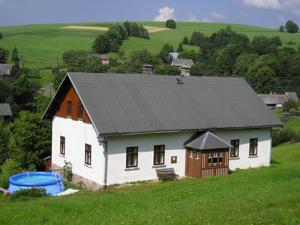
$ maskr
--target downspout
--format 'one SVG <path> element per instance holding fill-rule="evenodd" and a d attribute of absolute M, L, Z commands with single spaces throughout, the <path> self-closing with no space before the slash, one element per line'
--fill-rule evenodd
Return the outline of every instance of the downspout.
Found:
<path fill-rule="evenodd" d="M 99 135 L 98 138 L 99 144 L 103 146 L 104 152 L 103 151 L 104 157 L 104 178 L 103 180 L 104 188 L 108 187 L 107 186 L 107 179 L 108 163 L 108 143 L 105 139 L 105 138 Z"/>

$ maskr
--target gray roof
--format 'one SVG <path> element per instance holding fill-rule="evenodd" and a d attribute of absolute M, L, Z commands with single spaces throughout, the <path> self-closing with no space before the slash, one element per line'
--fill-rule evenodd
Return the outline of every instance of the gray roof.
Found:
<path fill-rule="evenodd" d="M 200 150 L 219 149 L 223 149 L 232 147 L 232 146 L 217 136 L 212 133 L 208 131 L 207 132 L 189 143 L 185 145 L 187 147 Z"/>
<path fill-rule="evenodd" d="M 294 101 L 298 102 L 299 100 L 299 99 L 296 92 L 286 92 L 286 95 L 288 99 Z"/>
<path fill-rule="evenodd" d="M 10 104 L 6 103 L 0 103 L 0 116 L 12 116 L 12 112 L 11 109 Z"/>
<path fill-rule="evenodd" d="M 182 66 L 186 67 L 190 67 L 194 64 L 193 60 L 189 59 L 173 59 L 172 64 L 172 65 L 177 66 L 184 67 Z"/>
<path fill-rule="evenodd" d="M 13 65 L 11 64 L 0 64 L 0 75 L 10 75 L 11 73 L 11 72 Z"/>
<path fill-rule="evenodd" d="M 281 126 L 282 124 L 265 105 L 243 78 L 205 77 L 191 77 L 148 75 L 110 74 L 76 73 L 68 73 L 57 93 L 44 114 L 44 118 L 51 118 L 56 111 L 62 97 L 60 97 L 71 82 L 79 96 L 98 134 L 105 135 L 113 135 L 158 132 L 186 131 L 188 130 L 192 131 L 212 129 L 227 129 L 253 127 L 264 127 Z M 182 79 L 183 84 L 178 83 L 177 79 Z"/>

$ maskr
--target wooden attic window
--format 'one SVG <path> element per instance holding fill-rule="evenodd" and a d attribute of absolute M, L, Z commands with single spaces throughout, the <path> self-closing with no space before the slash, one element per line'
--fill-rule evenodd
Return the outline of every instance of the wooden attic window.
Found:
<path fill-rule="evenodd" d="M 78 120 L 82 120 L 83 118 L 83 106 L 81 102 L 79 100 L 77 110 L 77 118 Z"/>
<path fill-rule="evenodd" d="M 72 117 L 72 101 L 67 101 L 67 117 Z"/>

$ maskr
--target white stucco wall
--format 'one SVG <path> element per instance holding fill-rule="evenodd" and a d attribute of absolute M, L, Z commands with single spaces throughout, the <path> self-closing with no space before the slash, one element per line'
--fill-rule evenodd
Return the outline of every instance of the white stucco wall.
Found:
<path fill-rule="evenodd" d="M 239 153 L 239 157 L 236 159 L 229 159 L 229 167 L 232 171 L 238 168 L 242 169 L 265 166 L 269 166 L 271 161 L 271 152 L 272 146 L 271 133 L 271 129 L 250 129 L 248 130 L 223 130 L 215 131 L 214 133 L 221 138 L 226 141 L 230 144 L 230 141 L 234 139 L 240 139 Z M 258 138 L 258 144 L 257 157 L 249 157 L 249 138 Z"/>
<path fill-rule="evenodd" d="M 72 163 L 73 173 L 95 182 L 99 184 L 99 185 L 103 185 L 104 173 L 104 156 L 103 152 L 104 152 L 102 145 L 99 145 L 95 130 L 91 124 L 84 123 L 81 121 L 75 121 L 71 119 L 67 119 L 59 117 L 54 117 L 52 124 L 52 163 L 63 168 L 65 160 Z M 92 147 L 91 166 L 84 165 L 85 155 L 85 144 L 90 144 Z M 65 156 L 60 156 L 60 136 L 65 136 Z"/>
<path fill-rule="evenodd" d="M 185 151 L 182 144 L 193 134 L 191 133 L 166 133 L 164 134 L 151 134 L 128 136 L 116 137 L 108 139 L 108 177 L 107 179 L 108 185 L 119 183 L 130 182 L 142 180 L 146 180 L 157 179 L 155 168 L 153 168 L 154 145 L 165 145 L 165 164 L 167 168 L 173 167 L 179 176 L 185 176 Z M 126 171 L 126 147 L 138 146 L 138 170 L 134 170 Z M 171 156 L 177 156 L 177 164 L 171 164 Z"/>
<path fill-rule="evenodd" d="M 166 146 L 165 155 L 165 163 L 166 167 L 173 167 L 179 176 L 185 176 L 185 149 L 183 148 L 183 144 L 188 138 L 192 136 L 192 133 L 170 133 L 168 134 L 155 134 L 141 135 L 117 137 L 108 139 L 108 180 L 108 185 L 119 183 L 129 182 L 141 180 L 146 180 L 157 179 L 155 168 L 153 169 L 154 145 L 164 144 Z M 221 130 L 213 132 L 214 133 L 229 143 L 233 139 L 240 139 L 239 158 L 237 159 L 230 159 L 229 164 L 230 169 L 233 170 L 239 168 L 243 169 L 270 165 L 271 155 L 271 129 L 252 129 L 248 130 Z M 138 170 L 126 170 L 126 147 L 133 147 L 137 145 L 139 149 L 138 160 Z M 250 138 L 258 138 L 258 152 L 257 157 L 249 157 L 249 142 Z M 171 164 L 171 156 L 177 156 L 177 164 Z"/>
<path fill-rule="evenodd" d="M 172 167 L 179 176 L 185 176 L 185 151 L 183 144 L 186 140 L 192 136 L 193 132 L 183 132 L 181 133 L 171 133 L 155 134 L 133 135 L 113 137 L 107 138 L 108 161 L 107 172 L 107 185 L 146 180 L 157 179 L 155 168 L 153 168 L 154 145 L 165 145 L 165 162 L 166 168 Z M 105 162 L 103 145 L 99 145 L 95 130 L 92 125 L 77 121 L 58 117 L 54 117 L 52 125 L 52 162 L 58 166 L 63 167 L 65 159 L 73 164 L 73 172 L 78 175 L 95 182 L 100 185 L 104 185 L 104 174 Z M 229 166 L 231 170 L 239 168 L 243 169 L 252 167 L 269 166 L 271 158 L 271 129 L 250 129 L 246 130 L 220 130 L 212 132 L 229 143 L 233 139 L 240 139 L 239 155 L 239 159 L 230 159 Z M 138 170 L 126 170 L 126 147 L 138 146 Z M 257 157 L 249 157 L 249 138 L 258 138 L 258 153 Z M 84 164 L 85 143 L 92 145 L 92 165 L 89 167 Z M 64 136 L 66 141 L 65 148 L 65 156 L 60 156 L 60 136 Z M 177 156 L 177 164 L 171 164 L 171 156 Z"/>

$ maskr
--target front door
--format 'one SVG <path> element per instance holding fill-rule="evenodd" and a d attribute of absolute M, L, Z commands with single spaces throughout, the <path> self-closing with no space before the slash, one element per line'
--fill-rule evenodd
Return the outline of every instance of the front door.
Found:
<path fill-rule="evenodd" d="M 191 149 L 187 149 L 186 152 L 186 175 L 192 177 L 200 178 L 201 176 L 201 152 L 196 150 Z"/>

